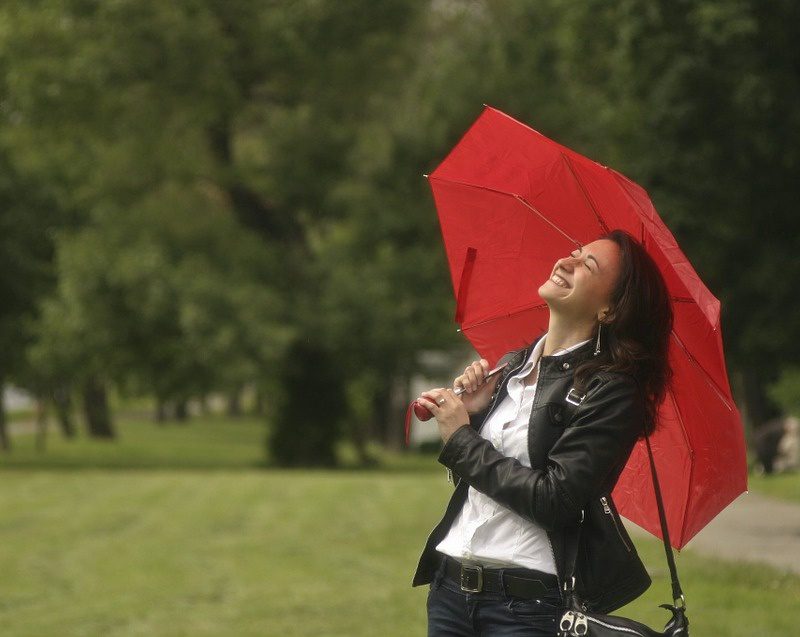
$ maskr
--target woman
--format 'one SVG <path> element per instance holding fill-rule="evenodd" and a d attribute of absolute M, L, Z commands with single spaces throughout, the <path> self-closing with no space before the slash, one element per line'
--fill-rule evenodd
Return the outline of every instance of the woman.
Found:
<path fill-rule="evenodd" d="M 509 363 L 502 373 L 484 382 L 488 367 L 486 359 L 473 363 L 453 382 L 453 389 L 439 388 L 424 392 L 417 400 L 435 415 L 444 444 L 438 460 L 457 476 L 456 487 L 441 521 L 430 533 L 412 584 L 430 583 L 427 604 L 429 636 L 492 635 L 554 636 L 562 610 L 564 585 L 572 583 L 588 610 L 609 613 L 639 596 L 651 581 L 618 515 L 610 495 L 637 439 L 655 428 L 657 410 L 672 376 L 667 354 L 673 317 L 667 288 L 656 264 L 632 235 L 616 229 L 556 262 L 550 277 L 537 291 L 549 307 L 549 329 L 529 346 L 500 359 Z M 565 534 L 582 523 L 574 583 L 565 582 L 564 550 Z M 453 391 L 465 387 L 460 397 Z"/>

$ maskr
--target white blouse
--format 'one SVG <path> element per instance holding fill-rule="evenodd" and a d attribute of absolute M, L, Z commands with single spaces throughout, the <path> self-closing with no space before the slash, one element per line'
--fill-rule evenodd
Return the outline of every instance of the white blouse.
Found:
<path fill-rule="evenodd" d="M 546 531 L 539 525 L 526 519 L 470 486 L 467 498 L 444 539 L 436 546 L 436 550 L 460 560 L 492 567 L 525 567 L 556 574 L 552 549 Z M 531 467 L 527 445 L 529 420 L 538 380 L 538 367 L 546 336 L 546 332 L 538 341 L 522 368 L 507 381 L 508 393 L 483 424 L 479 435 L 491 442 L 496 449 L 505 456 L 516 458 L 524 466 Z M 530 374 L 535 365 L 537 369 L 537 382 L 525 387 L 523 379 Z M 588 339 L 567 348 L 553 352 L 554 356 L 562 355 L 586 343 Z"/>

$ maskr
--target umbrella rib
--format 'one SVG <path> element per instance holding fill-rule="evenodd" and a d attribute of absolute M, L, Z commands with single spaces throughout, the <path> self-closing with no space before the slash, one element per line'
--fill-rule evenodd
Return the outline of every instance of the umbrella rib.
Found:
<path fill-rule="evenodd" d="M 567 240 L 573 242 L 576 246 L 580 246 L 580 242 L 566 234 L 563 230 L 554 224 L 548 219 L 532 205 L 521 196 L 515 194 L 514 197 L 524 205 L 540 217 L 557 231 L 563 235 Z"/>
<path fill-rule="evenodd" d="M 511 193 L 486 186 L 473 184 L 466 182 L 449 179 L 445 179 L 431 175 L 427 179 L 463 186 L 479 189 L 511 197 L 516 199 L 550 225 L 558 232 L 564 236 L 567 240 L 578 246 L 580 242 L 566 234 L 563 230 L 554 224 L 523 197 L 515 193 Z"/>
<path fill-rule="evenodd" d="M 652 225 L 652 220 L 648 218 L 640 204 L 631 194 L 625 183 L 620 179 L 620 175 L 614 170 L 606 167 L 607 170 L 612 176 L 627 198 L 633 202 L 634 206 L 638 209 L 640 218 L 648 222 Z"/>
<path fill-rule="evenodd" d="M 692 448 L 685 425 L 682 413 L 671 389 L 668 393 L 673 405 L 678 418 L 686 447 L 689 451 L 689 478 L 686 484 L 690 486 L 694 467 L 694 451 Z M 684 492 L 684 498 L 681 525 L 681 533 L 678 540 L 679 544 L 683 541 L 685 532 L 686 525 L 688 518 L 687 514 L 688 506 L 688 494 Z"/>
<path fill-rule="evenodd" d="M 720 399 L 728 410 L 732 411 L 733 409 L 728 399 L 725 395 L 718 387 L 716 383 L 704 368 L 688 350 L 678 335 L 672 330 L 671 334 L 692 363 L 696 367 L 702 372 L 703 377 L 709 385 L 717 394 Z"/>
<path fill-rule="evenodd" d="M 506 312 L 505 314 L 489 318 L 466 326 L 462 326 L 456 330 L 461 333 L 465 330 L 484 325 L 491 322 L 505 319 L 522 312 L 528 310 L 541 308 L 546 306 L 546 303 L 537 303 L 535 304 L 527 305 L 515 308 Z"/>
<path fill-rule="evenodd" d="M 566 163 L 569 170 L 587 202 L 604 232 L 609 232 L 609 229 L 604 221 L 599 214 L 596 207 L 584 185 L 578 176 L 568 156 L 561 151 L 561 156 Z"/>
<path fill-rule="evenodd" d="M 433 180 L 456 185 L 464 186 L 472 188 L 484 190 L 511 197 L 516 197 L 519 195 L 487 186 L 475 184 L 458 180 L 443 178 L 432 175 L 428 175 L 428 179 L 429 181 Z"/>

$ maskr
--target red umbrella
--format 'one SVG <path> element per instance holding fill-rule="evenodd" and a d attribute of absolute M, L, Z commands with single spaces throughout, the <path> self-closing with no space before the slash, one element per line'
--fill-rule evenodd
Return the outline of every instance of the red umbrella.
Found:
<path fill-rule="evenodd" d="M 674 373 L 672 389 L 659 408 L 660 427 L 650 438 L 655 457 L 673 546 L 678 550 L 747 488 L 745 441 L 740 415 L 732 397 L 723 354 L 719 302 L 707 289 L 657 213 L 645 190 L 623 175 L 561 145 L 496 109 L 487 107 L 430 177 L 456 298 L 456 322 L 480 355 L 494 365 L 502 354 L 530 343 L 547 328 L 549 311 L 536 289 L 549 275 L 556 260 L 611 229 L 622 228 L 638 238 L 661 269 L 673 300 L 674 322 L 669 354 Z M 645 442 L 639 440 L 612 494 L 622 515 L 660 538 L 661 533 Z"/>

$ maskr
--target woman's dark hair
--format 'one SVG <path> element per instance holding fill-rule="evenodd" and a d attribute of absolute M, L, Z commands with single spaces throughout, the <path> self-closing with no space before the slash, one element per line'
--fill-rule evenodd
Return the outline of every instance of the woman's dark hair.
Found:
<path fill-rule="evenodd" d="M 600 335 L 600 354 L 580 364 L 575 370 L 574 381 L 576 389 L 583 392 L 592 375 L 599 371 L 621 372 L 631 375 L 637 380 L 645 405 L 646 416 L 644 426 L 649 435 L 657 427 L 657 411 L 669 388 L 673 374 L 668 357 L 669 340 L 673 324 L 673 314 L 670 296 L 664 279 L 657 265 L 641 243 L 625 230 L 615 229 L 600 237 L 614 241 L 620 247 L 621 269 L 617 282 L 611 294 L 609 311 L 602 320 L 602 331 Z M 597 340 L 597 328 L 592 339 Z"/>

